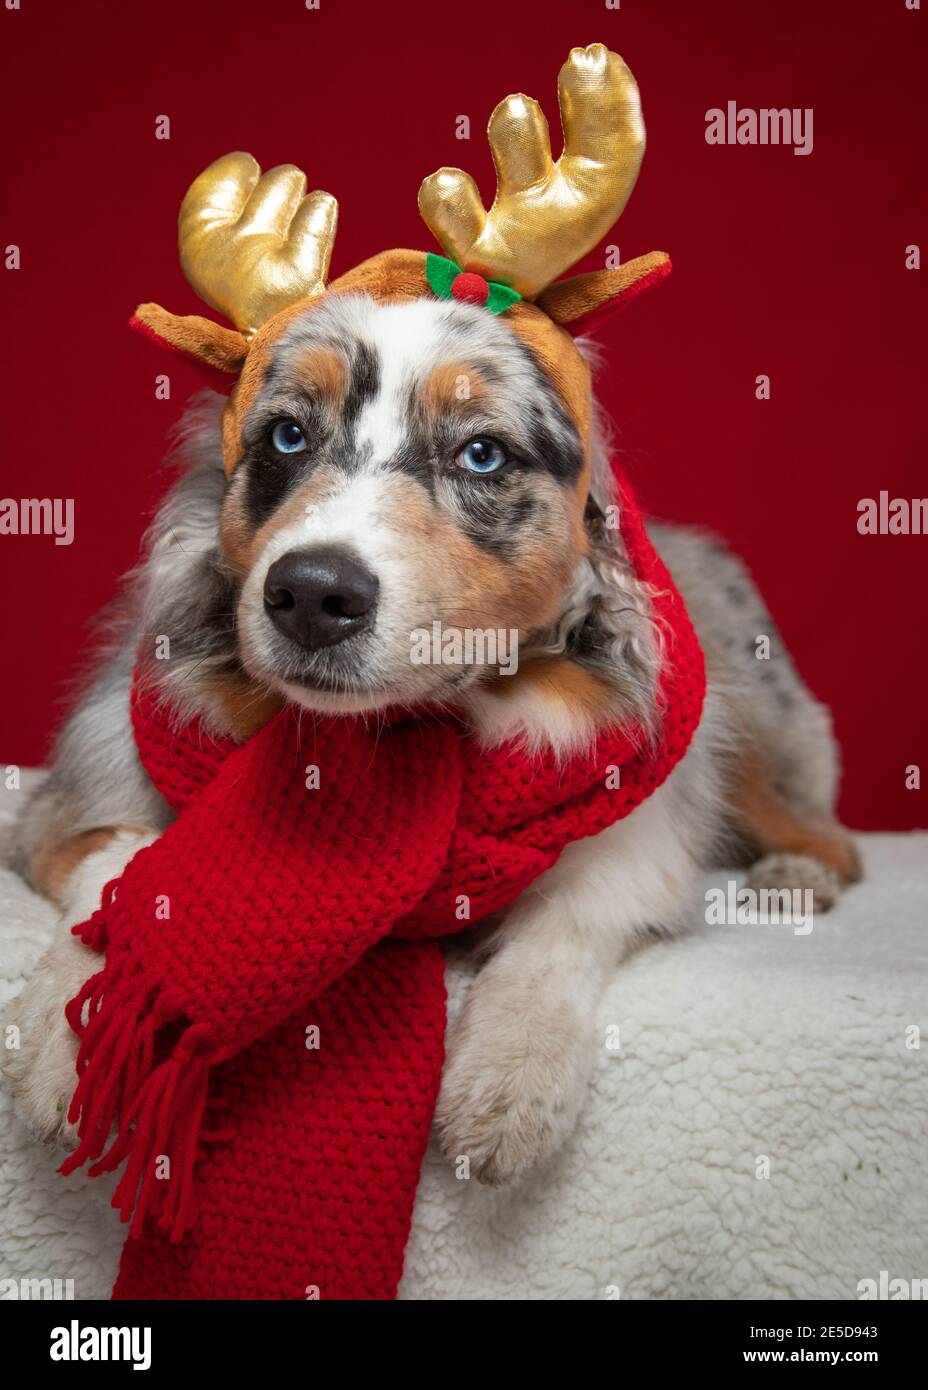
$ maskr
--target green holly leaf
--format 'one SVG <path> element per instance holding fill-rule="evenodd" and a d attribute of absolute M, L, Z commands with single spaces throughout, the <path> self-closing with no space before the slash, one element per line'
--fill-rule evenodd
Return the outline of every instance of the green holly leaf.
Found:
<path fill-rule="evenodd" d="M 445 299 L 452 299 L 452 283 L 461 272 L 460 267 L 450 260 L 433 253 L 427 253 L 426 262 L 426 275 L 429 286 L 438 297 Z"/>
<path fill-rule="evenodd" d="M 515 303 L 521 300 L 522 296 L 512 288 L 501 283 L 489 281 L 489 294 L 484 306 L 496 315 L 504 312 Z"/>

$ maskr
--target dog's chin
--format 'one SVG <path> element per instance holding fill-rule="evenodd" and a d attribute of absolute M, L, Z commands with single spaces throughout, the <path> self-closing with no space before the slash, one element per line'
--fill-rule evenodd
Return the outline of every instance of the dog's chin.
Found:
<path fill-rule="evenodd" d="M 298 682 L 266 676 L 265 680 L 279 690 L 290 703 L 318 713 L 341 715 L 378 712 L 410 702 L 391 689 L 353 688 L 345 682 L 339 689 L 326 688 L 302 681 Z"/>
<path fill-rule="evenodd" d="M 382 712 L 391 709 L 433 705 L 447 707 L 456 704 L 456 696 L 482 672 L 435 666 L 405 668 L 390 672 L 391 663 L 382 652 L 377 660 L 370 661 L 360 652 L 322 651 L 309 655 L 243 643 L 240 649 L 240 660 L 248 675 L 261 684 L 278 692 L 291 704 L 322 714 L 345 715 Z"/>
<path fill-rule="evenodd" d="M 314 712 L 332 715 L 344 715 L 381 712 L 392 709 L 432 705 L 445 706 L 454 703 L 457 681 L 414 681 L 406 677 L 394 683 L 375 683 L 353 674 L 311 671 L 294 674 L 292 670 L 282 673 L 266 669 L 249 673 L 283 695 L 288 702 Z"/>

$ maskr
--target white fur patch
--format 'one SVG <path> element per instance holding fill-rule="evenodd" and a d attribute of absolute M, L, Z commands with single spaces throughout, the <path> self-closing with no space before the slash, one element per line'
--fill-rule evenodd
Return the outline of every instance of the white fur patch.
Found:
<path fill-rule="evenodd" d="M 372 306 L 365 327 L 367 340 L 377 354 L 380 370 L 380 386 L 376 397 L 362 408 L 356 427 L 356 437 L 359 448 L 369 447 L 374 464 L 392 456 L 402 447 L 407 435 L 406 396 L 412 383 L 422 380 L 439 360 L 448 338 L 445 307 L 441 302 L 422 299 L 406 304 Z"/>

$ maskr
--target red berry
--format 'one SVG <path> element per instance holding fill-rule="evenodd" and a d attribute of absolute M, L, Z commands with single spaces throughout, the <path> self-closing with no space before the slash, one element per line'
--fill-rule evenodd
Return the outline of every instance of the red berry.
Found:
<path fill-rule="evenodd" d="M 457 275 L 451 284 L 451 292 L 454 299 L 458 301 L 483 305 L 487 301 L 489 294 L 489 286 L 487 281 L 478 274 L 470 272 L 462 272 Z"/>

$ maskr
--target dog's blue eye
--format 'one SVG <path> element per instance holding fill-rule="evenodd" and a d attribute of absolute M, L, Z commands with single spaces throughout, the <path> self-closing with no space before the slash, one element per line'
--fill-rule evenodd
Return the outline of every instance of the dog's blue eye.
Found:
<path fill-rule="evenodd" d="M 277 424 L 272 431 L 271 440 L 275 449 L 282 453 L 294 453 L 306 448 L 306 439 L 300 426 L 291 420 L 286 420 Z"/>
<path fill-rule="evenodd" d="M 496 472 L 508 461 L 506 453 L 496 441 L 481 437 L 472 440 L 457 454 L 455 462 L 469 471 L 480 474 L 488 474 Z"/>

